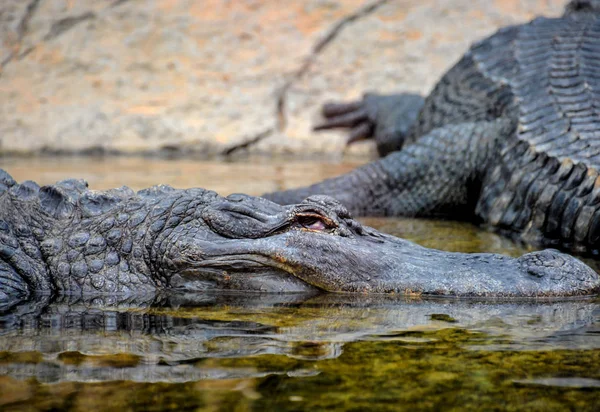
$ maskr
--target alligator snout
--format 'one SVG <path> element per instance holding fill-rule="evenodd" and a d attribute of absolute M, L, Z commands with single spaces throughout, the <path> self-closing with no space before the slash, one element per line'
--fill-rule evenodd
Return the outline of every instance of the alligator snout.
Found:
<path fill-rule="evenodd" d="M 573 294 L 578 294 L 572 292 L 579 290 L 588 292 L 595 288 L 600 290 L 600 276 L 591 268 L 579 260 L 571 256 L 553 249 L 547 249 L 541 251 L 529 253 L 517 258 L 517 261 L 523 270 L 529 275 L 538 280 L 542 289 L 553 295 L 562 295 L 568 290 Z"/>

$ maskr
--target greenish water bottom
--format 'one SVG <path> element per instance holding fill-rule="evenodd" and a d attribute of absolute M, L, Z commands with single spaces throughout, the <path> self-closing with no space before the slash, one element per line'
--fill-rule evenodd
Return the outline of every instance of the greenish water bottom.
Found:
<path fill-rule="evenodd" d="M 309 361 L 274 355 L 251 356 L 240 359 L 198 359 L 187 367 L 249 370 L 267 375 L 259 378 L 208 380 L 180 383 L 139 383 L 128 381 L 114 381 L 98 383 L 64 382 L 47 385 L 31 379 L 22 382 L 10 377 L 0 377 L 0 400 L 3 410 L 230 410 L 238 411 L 287 410 L 463 410 L 467 409 L 552 411 L 557 410 L 598 410 L 600 403 L 600 350 L 496 351 L 467 349 L 463 345 L 473 343 L 485 346 L 489 338 L 482 334 L 456 329 L 444 329 L 433 332 L 403 333 L 397 336 L 401 340 L 382 342 L 365 341 L 345 344 L 343 353 L 336 359 Z M 71 353 L 75 363 L 89 362 L 85 355 Z M 0 357 L 0 362 L 16 361 L 4 352 Z M 129 362 L 115 362 L 112 367 L 133 367 Z"/>

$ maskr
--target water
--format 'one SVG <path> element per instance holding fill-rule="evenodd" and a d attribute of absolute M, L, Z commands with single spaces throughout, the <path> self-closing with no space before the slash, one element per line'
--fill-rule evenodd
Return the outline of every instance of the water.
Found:
<path fill-rule="evenodd" d="M 256 195 L 266 192 L 302 185 L 309 181 L 315 181 L 352 170 L 359 163 L 351 162 L 296 161 L 285 159 L 254 158 L 236 162 L 202 161 L 184 159 L 170 160 L 155 158 L 117 157 L 95 158 L 83 157 L 42 157 L 30 159 L 10 158 L 0 158 L 0 167 L 4 168 L 18 181 L 30 179 L 42 184 L 50 184 L 65 178 L 82 178 L 88 181 L 91 189 L 108 189 L 125 185 L 137 190 L 157 184 L 169 184 L 177 188 L 202 187 L 214 190 L 224 195 L 236 192 L 241 192 Z"/>
<path fill-rule="evenodd" d="M 107 297 L 88 300 L 42 296 L 0 315 L 0 410 L 240 410 L 435 410 L 439 409 L 528 410 L 600 410 L 600 298 L 541 301 L 466 300 L 330 294 L 308 295 L 214 294 L 199 295 L 151 295 L 122 300 Z M 108 188 L 126 184 L 137 189 L 157 183 L 169 183 L 177 187 L 199 186 L 211 188 L 224 194 L 241 191 L 255 194 L 314 181 L 352 169 L 354 163 L 301 162 L 252 160 L 244 163 L 230 163 L 120 158 L 115 159 L 51 158 L 32 160 L 2 159 L 1 165 L 18 180 L 31 179 L 47 184 L 65 177 L 85 177 L 93 188 Z M 490 251 L 518 255 L 528 250 L 523 246 L 466 223 L 403 219 L 362 219 L 365 223 L 431 247 L 462 251 Z"/>

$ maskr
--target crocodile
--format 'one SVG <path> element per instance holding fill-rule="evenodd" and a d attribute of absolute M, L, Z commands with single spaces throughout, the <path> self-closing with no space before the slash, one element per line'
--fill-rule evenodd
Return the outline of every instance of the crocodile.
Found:
<path fill-rule="evenodd" d="M 362 225 L 336 199 L 321 195 L 312 196 L 294 205 L 283 206 L 262 198 L 239 194 L 223 197 L 212 191 L 198 188 L 180 189 L 160 185 L 135 192 L 127 187 L 101 191 L 90 190 L 84 180 L 69 179 L 42 187 L 31 181 L 18 183 L 6 172 L 0 169 L 0 309 L 40 293 L 85 295 L 96 294 L 121 295 L 154 293 L 158 290 L 206 291 L 211 289 L 278 292 L 316 292 L 403 293 L 423 295 L 478 296 L 567 296 L 591 294 L 600 291 L 600 275 L 576 258 L 552 249 L 528 253 L 516 258 L 501 255 L 453 253 L 426 248 Z"/>
<path fill-rule="evenodd" d="M 323 106 L 324 121 L 314 129 L 349 128 L 348 143 L 373 138 L 382 157 L 350 172 L 306 187 L 265 194 L 266 198 L 281 204 L 291 204 L 314 194 L 324 193 L 341 201 L 354 215 L 385 216 L 437 217 L 467 220 L 488 226 L 526 243 L 580 253 L 598 255 L 600 249 L 600 0 L 577 0 L 569 3 L 561 17 L 553 18 L 538 17 L 529 23 L 502 28 L 491 36 L 473 45 L 455 65 L 448 70 L 426 98 L 408 93 L 388 95 L 366 94 L 361 101 L 329 103 Z"/>

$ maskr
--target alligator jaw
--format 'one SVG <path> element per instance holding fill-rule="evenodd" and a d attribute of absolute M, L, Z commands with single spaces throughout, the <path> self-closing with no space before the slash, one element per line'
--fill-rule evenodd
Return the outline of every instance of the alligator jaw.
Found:
<path fill-rule="evenodd" d="M 349 242 L 342 238 L 329 237 L 320 243 L 331 253 L 320 256 L 319 265 L 307 265 L 307 257 L 318 256 L 319 241 L 302 239 L 302 234 L 291 234 L 296 237 L 295 243 L 308 250 L 303 253 L 295 253 L 297 266 L 296 275 L 309 283 L 329 291 L 376 293 L 393 293 L 474 297 L 540 297 L 588 295 L 600 292 L 600 278 L 594 270 L 572 256 L 553 250 L 528 253 L 518 258 L 513 258 L 496 254 L 471 254 L 446 252 L 422 247 L 405 240 L 382 234 L 370 228 L 365 228 L 366 232 L 374 233 L 381 242 L 367 244 L 358 237 Z"/>
<path fill-rule="evenodd" d="M 592 269 L 573 257 L 553 250 L 529 253 L 518 258 L 513 258 L 496 254 L 476 254 L 454 253 L 424 248 L 408 241 L 383 234 L 371 228 L 363 228 L 362 234 L 346 237 L 324 232 L 305 230 L 294 230 L 259 239 L 239 239 L 214 242 L 196 240 L 187 249 L 187 256 L 178 258 L 179 272 L 187 278 L 201 279 L 219 289 L 237 289 L 279 292 L 293 292 L 320 289 L 332 292 L 383 293 L 477 297 L 539 297 L 587 295 L 600 291 L 600 277 Z"/>

